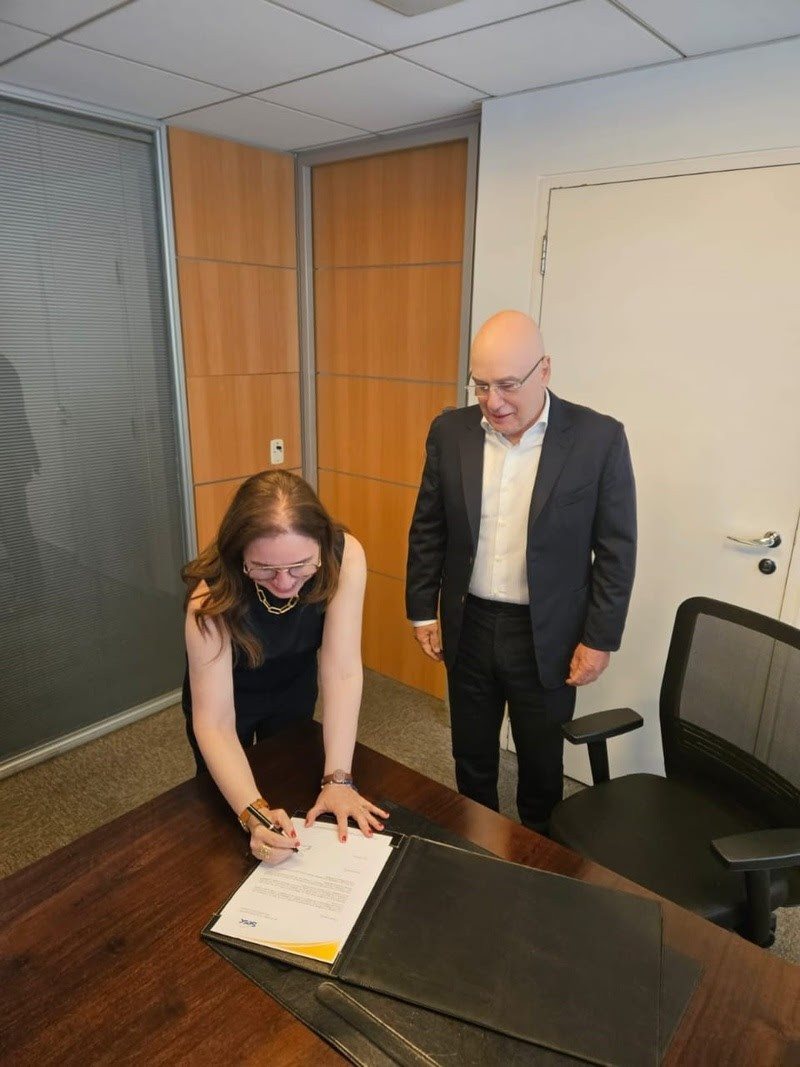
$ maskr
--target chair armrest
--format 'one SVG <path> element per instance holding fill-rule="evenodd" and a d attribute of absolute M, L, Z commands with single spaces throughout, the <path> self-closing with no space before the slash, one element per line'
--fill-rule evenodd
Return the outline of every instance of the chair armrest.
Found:
<path fill-rule="evenodd" d="M 644 723 L 642 717 L 629 708 L 618 708 L 603 711 L 584 716 L 562 725 L 562 732 L 565 738 L 573 744 L 587 744 L 593 782 L 595 785 L 609 781 L 609 767 L 606 740 L 610 738 L 638 728 Z"/>
<path fill-rule="evenodd" d="M 746 886 L 747 907 L 746 936 L 755 943 L 763 947 L 769 947 L 774 941 L 773 924 L 771 914 L 771 871 L 800 865 L 800 828 L 777 828 L 752 831 L 718 838 L 711 841 L 711 849 L 727 868 L 744 874 Z"/>
<path fill-rule="evenodd" d="M 752 831 L 718 838 L 711 841 L 711 848 L 726 867 L 734 871 L 776 870 L 800 865 L 800 828 L 777 828 Z"/>
<path fill-rule="evenodd" d="M 562 725 L 562 732 L 565 738 L 573 744 L 592 743 L 623 734 L 642 726 L 643 718 L 630 708 L 617 708 L 594 713 L 571 721 Z"/>

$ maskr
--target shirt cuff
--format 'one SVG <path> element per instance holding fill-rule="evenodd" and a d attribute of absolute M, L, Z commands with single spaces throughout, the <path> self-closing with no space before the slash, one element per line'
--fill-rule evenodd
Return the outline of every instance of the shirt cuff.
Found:
<path fill-rule="evenodd" d="M 420 621 L 412 620 L 412 626 L 416 627 L 433 624 L 437 622 L 437 619 L 429 619 Z"/>

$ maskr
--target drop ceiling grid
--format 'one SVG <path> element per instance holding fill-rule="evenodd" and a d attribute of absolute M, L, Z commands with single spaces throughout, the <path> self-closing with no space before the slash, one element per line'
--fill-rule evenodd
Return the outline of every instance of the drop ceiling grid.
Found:
<path fill-rule="evenodd" d="M 738 47 L 800 34 L 800 2 L 785 0 L 756 4 L 738 0 L 551 0 L 465 0 L 411 19 L 368 0 L 171 0 L 0 0 L 0 81 L 153 118 L 172 118 L 177 125 L 287 151 L 361 137 L 473 112 L 484 98 L 681 59 L 683 55 Z"/>

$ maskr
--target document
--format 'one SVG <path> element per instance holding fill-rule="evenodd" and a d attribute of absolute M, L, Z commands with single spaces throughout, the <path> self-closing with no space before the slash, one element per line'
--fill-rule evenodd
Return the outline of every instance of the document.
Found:
<path fill-rule="evenodd" d="M 307 830 L 302 819 L 294 819 L 293 823 L 300 839 L 300 851 L 275 867 L 262 862 L 242 884 L 225 906 L 211 929 L 218 933 L 329 963 L 335 960 L 353 928 L 392 851 L 391 838 L 387 835 L 364 836 L 360 831 L 349 828 L 346 843 L 340 842 L 336 825 L 319 821 Z"/>

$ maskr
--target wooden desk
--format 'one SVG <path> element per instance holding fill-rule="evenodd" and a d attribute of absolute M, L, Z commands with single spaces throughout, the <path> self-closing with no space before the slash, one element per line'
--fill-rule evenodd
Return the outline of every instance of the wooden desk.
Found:
<path fill-rule="evenodd" d="M 210 781 L 192 780 L 0 882 L 0 1061 L 4 1064 L 200 1064 L 341 1065 L 343 1058 L 198 940 L 199 931 L 250 868 L 245 838 Z M 755 1065 L 800 1064 L 800 969 L 664 901 L 665 937 L 669 945 L 701 962 L 705 971 L 666 1056 L 666 1064 Z M 391 798 L 505 858 L 596 883 L 647 894 L 629 882 L 369 749 L 359 747 L 354 768 L 361 790 L 369 796 Z M 257 778 L 270 800 L 291 810 L 311 805 L 322 760 L 320 729 L 311 723 L 260 746 L 252 755 Z M 35 832 L 39 814 L 31 812 L 31 833 Z"/>

